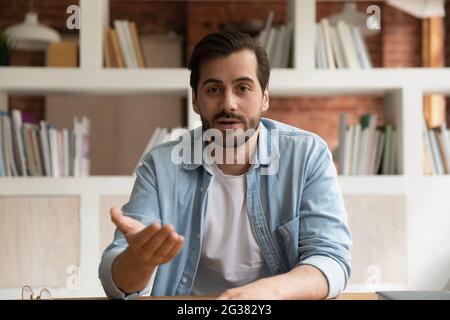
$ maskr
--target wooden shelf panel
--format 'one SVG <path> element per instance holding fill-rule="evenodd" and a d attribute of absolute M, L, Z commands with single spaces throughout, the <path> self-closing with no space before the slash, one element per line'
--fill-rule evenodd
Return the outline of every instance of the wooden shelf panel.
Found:
<path fill-rule="evenodd" d="M 165 93 L 186 95 L 189 88 L 189 70 L 183 68 L 151 69 L 132 70 L 128 69 L 109 69 L 91 70 L 67 68 L 58 68 L 0 67 L 0 91 L 13 94 L 24 93 L 44 94 L 53 93 L 123 94 L 144 93 Z M 305 71 L 290 69 L 276 69 L 272 71 L 269 89 L 274 96 L 316 95 L 375 94 L 382 94 L 394 89 L 406 87 L 413 87 L 426 93 L 430 92 L 450 94 L 450 69 L 445 68 L 433 69 L 412 68 L 408 69 L 379 69 L 366 70 L 341 70 L 331 71 L 323 70 Z"/>

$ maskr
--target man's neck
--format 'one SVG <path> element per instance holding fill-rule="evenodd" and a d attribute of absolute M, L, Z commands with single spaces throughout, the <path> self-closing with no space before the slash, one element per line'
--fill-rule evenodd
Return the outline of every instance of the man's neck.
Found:
<path fill-rule="evenodd" d="M 248 141 L 241 145 L 235 148 L 233 163 L 231 164 L 216 164 L 221 170 L 224 174 L 231 175 L 241 175 L 247 172 L 250 167 L 250 160 L 253 157 L 256 150 L 257 143 L 260 130 L 260 124 L 252 136 L 248 140 Z M 245 159 L 245 163 L 239 163 L 238 159 Z"/>

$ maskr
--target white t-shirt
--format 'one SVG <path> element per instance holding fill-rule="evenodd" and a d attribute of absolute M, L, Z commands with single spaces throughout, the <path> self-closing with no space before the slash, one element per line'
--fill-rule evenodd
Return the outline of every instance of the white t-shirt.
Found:
<path fill-rule="evenodd" d="M 219 294 L 228 289 L 244 285 L 264 277 L 270 276 L 270 271 L 264 260 L 260 249 L 253 234 L 249 220 L 246 193 L 246 174 L 238 176 L 226 175 L 215 164 L 204 167 L 213 175 L 209 187 L 205 218 L 203 228 L 202 251 L 199 265 L 193 285 L 192 294 L 197 295 L 208 295 Z"/>

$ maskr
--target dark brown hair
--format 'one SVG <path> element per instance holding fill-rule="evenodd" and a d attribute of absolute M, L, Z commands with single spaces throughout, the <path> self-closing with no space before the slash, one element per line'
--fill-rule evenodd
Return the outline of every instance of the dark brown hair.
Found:
<path fill-rule="evenodd" d="M 255 54 L 257 61 L 257 76 L 263 92 L 267 88 L 270 75 L 270 64 L 265 50 L 253 39 L 247 34 L 235 31 L 226 30 L 212 33 L 204 37 L 195 45 L 189 62 L 188 67 L 191 72 L 190 77 L 190 87 L 197 93 L 197 88 L 200 77 L 200 67 L 201 63 L 209 59 L 228 56 L 236 52 L 246 49 L 252 50 Z"/>

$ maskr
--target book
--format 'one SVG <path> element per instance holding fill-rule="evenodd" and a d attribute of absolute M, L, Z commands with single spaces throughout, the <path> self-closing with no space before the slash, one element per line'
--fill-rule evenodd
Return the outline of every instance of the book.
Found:
<path fill-rule="evenodd" d="M 324 34 L 323 27 L 320 23 L 316 25 L 317 39 L 317 50 L 316 48 L 318 55 L 318 68 L 320 69 L 324 69 L 328 68 L 328 65 L 326 56 L 326 52 Z"/>
<path fill-rule="evenodd" d="M 59 42 L 53 42 L 49 44 L 47 51 L 47 63 L 46 63 L 48 67 L 78 67 L 78 43 L 71 41 L 61 41 Z"/>
<path fill-rule="evenodd" d="M 124 58 L 126 68 L 136 68 L 135 62 L 133 58 L 132 48 L 128 42 L 127 32 L 128 32 L 123 20 L 116 20 L 115 19 L 114 24 L 118 39 L 118 41 L 122 54 Z"/>
<path fill-rule="evenodd" d="M 258 40 L 260 43 L 261 47 L 266 48 L 268 37 L 271 27 L 272 29 L 272 24 L 274 15 L 274 11 L 273 10 L 269 11 L 269 12 L 265 22 L 264 28 L 259 35 Z"/>
<path fill-rule="evenodd" d="M 344 174 L 345 170 L 346 152 L 347 143 L 346 139 L 347 121 L 347 113 L 342 113 L 340 114 L 339 125 L 339 145 L 338 162 L 339 166 L 338 171 L 340 174 Z"/>
<path fill-rule="evenodd" d="M 353 138 L 355 127 L 354 125 L 350 126 L 346 133 L 345 152 L 345 158 L 343 174 L 345 175 L 349 175 L 351 174 L 352 156 L 353 143 Z"/>
<path fill-rule="evenodd" d="M 347 66 L 345 63 L 344 57 L 343 56 L 342 47 L 338 37 L 336 29 L 334 26 L 330 26 L 330 37 L 334 55 L 334 59 L 336 63 L 336 67 L 339 68 L 346 68 Z"/>
<path fill-rule="evenodd" d="M 377 131 L 377 144 L 375 156 L 374 165 L 371 172 L 373 174 L 377 174 L 380 172 L 381 168 L 381 163 L 383 154 L 385 139 L 385 133 L 383 132 Z"/>
<path fill-rule="evenodd" d="M 18 174 L 22 176 L 27 176 L 27 170 L 25 154 L 23 138 L 22 137 L 22 116 L 20 111 L 15 109 L 11 113 L 12 135 L 13 139 L 12 139 L 14 147 L 14 154 L 16 165 L 18 170 Z"/>
<path fill-rule="evenodd" d="M 433 161 L 429 143 L 428 136 L 426 130 L 422 132 L 424 147 L 424 173 L 428 175 L 434 175 L 436 174 L 436 170 L 434 166 L 434 162 Z"/>
<path fill-rule="evenodd" d="M 328 19 L 322 19 L 320 23 L 321 23 L 321 29 L 323 33 L 323 39 L 325 51 L 325 55 L 327 63 L 328 69 L 332 70 L 336 69 L 335 62 L 333 54 L 333 51 L 331 37 L 330 25 Z"/>
<path fill-rule="evenodd" d="M 110 41 L 113 53 L 112 55 L 114 58 L 114 62 L 113 66 L 119 68 L 125 68 L 125 63 L 123 53 L 121 49 L 121 47 L 119 43 L 117 32 L 116 30 L 110 28 L 109 30 L 108 28 L 109 41 Z"/>
<path fill-rule="evenodd" d="M 351 28 L 353 39 L 355 46 L 357 54 L 358 59 L 361 67 L 365 69 L 369 69 L 373 67 L 372 66 L 367 48 L 364 42 L 361 32 L 359 28 L 355 26 L 352 26 Z"/>
<path fill-rule="evenodd" d="M 32 143 L 30 133 L 30 131 L 32 128 L 31 124 L 25 123 L 24 123 L 22 127 L 22 136 L 24 144 L 24 149 L 27 163 L 27 171 L 30 176 L 35 176 L 36 174 L 35 161 L 33 152 L 32 147 Z"/>
<path fill-rule="evenodd" d="M 109 28 L 104 31 L 103 42 L 104 66 L 108 68 L 117 68 L 117 63 L 112 43 L 110 36 L 110 28 Z"/>
<path fill-rule="evenodd" d="M 289 22 L 286 26 L 285 38 L 284 39 L 281 58 L 281 68 L 288 68 L 290 65 L 290 55 L 292 51 L 293 33 L 293 27 L 292 23 Z"/>
<path fill-rule="evenodd" d="M 368 174 L 372 174 L 372 168 L 373 168 L 376 156 L 377 140 L 377 129 L 376 129 L 378 117 L 376 114 L 372 114 L 374 115 L 370 115 L 369 124 L 368 123 L 369 132 L 368 143 L 366 151 L 367 155 L 367 159 L 365 169 L 364 167 L 364 172 Z"/>
<path fill-rule="evenodd" d="M 35 164 L 34 164 L 36 171 L 36 175 L 38 176 L 42 176 L 43 174 L 42 159 L 42 152 L 39 150 L 41 149 L 38 136 L 38 129 L 36 125 L 33 125 L 32 129 L 30 131 L 32 146 L 32 151 L 34 156 Z"/>
<path fill-rule="evenodd" d="M 358 123 L 355 127 L 353 134 L 352 143 L 352 148 L 351 169 L 351 174 L 354 175 L 358 173 L 357 171 L 358 163 L 358 156 L 360 151 L 361 129 L 361 125 Z"/>
<path fill-rule="evenodd" d="M 7 176 L 17 176 L 18 172 L 16 166 L 14 156 L 14 151 L 12 135 L 11 126 L 11 121 L 9 116 L 2 116 L 3 124 L 3 131 L 5 158 L 5 169 Z"/>
<path fill-rule="evenodd" d="M 47 129 L 47 125 L 45 121 L 40 121 L 40 130 L 39 134 L 41 145 L 41 149 L 44 166 L 42 167 L 44 168 L 43 173 L 46 176 L 52 176 L 52 165 L 51 160 L 52 162 L 50 151 L 49 137 Z"/>
<path fill-rule="evenodd" d="M 140 42 L 136 24 L 133 20 L 129 24 L 131 35 L 134 51 L 135 51 L 138 65 L 139 68 L 145 68 L 146 66 L 144 59 L 141 42 Z"/>
<path fill-rule="evenodd" d="M 383 153 L 383 155 L 381 173 L 385 175 L 390 174 L 391 156 L 392 149 L 391 146 L 393 140 L 392 137 L 392 130 L 393 130 L 391 125 L 387 125 L 385 131 L 385 143 Z"/>
<path fill-rule="evenodd" d="M 339 21 L 337 24 L 337 29 L 339 37 L 340 42 L 341 42 L 346 63 L 347 66 L 351 69 L 359 69 L 360 67 L 356 53 L 355 44 L 354 46 L 353 40 L 350 29 L 347 23 L 343 21 Z"/>
<path fill-rule="evenodd" d="M 286 27 L 285 25 L 281 25 L 278 30 L 276 36 L 275 42 L 272 51 L 272 61 L 271 66 L 275 68 L 279 68 L 281 67 L 281 63 L 283 46 L 285 40 L 286 34 Z"/>
<path fill-rule="evenodd" d="M 69 149 L 69 132 L 67 128 L 63 128 L 65 129 L 62 129 L 62 153 L 63 171 L 63 175 L 65 176 L 69 176 Z"/>
<path fill-rule="evenodd" d="M 51 162 L 51 176 L 54 177 L 59 177 L 60 175 L 59 158 L 58 146 L 57 129 L 50 125 L 47 130 L 48 134 L 49 146 Z"/>
<path fill-rule="evenodd" d="M 88 176 L 90 171 L 90 137 L 89 139 L 90 131 L 90 122 L 88 118 L 83 116 L 82 121 L 82 138 L 81 171 L 81 175 L 84 176 Z"/>
<path fill-rule="evenodd" d="M 445 173 L 441 155 L 439 149 L 436 135 L 434 130 L 430 129 L 429 128 L 428 133 L 429 139 L 431 152 L 434 163 L 434 167 L 436 168 L 436 172 L 439 176 Z"/>

